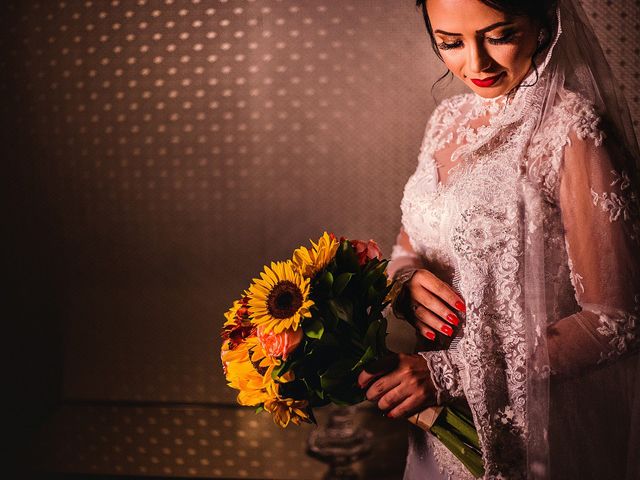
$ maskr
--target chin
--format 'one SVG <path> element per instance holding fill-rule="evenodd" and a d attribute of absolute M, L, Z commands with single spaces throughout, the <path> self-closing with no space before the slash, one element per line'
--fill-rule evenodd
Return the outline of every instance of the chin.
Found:
<path fill-rule="evenodd" d="M 506 89 L 500 87 L 492 88 L 484 88 L 472 86 L 467 85 L 472 91 L 481 97 L 488 99 L 496 98 L 501 96 L 507 93 Z"/>

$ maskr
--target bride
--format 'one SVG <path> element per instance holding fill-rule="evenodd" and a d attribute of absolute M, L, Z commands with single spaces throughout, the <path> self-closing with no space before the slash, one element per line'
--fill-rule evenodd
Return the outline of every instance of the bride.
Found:
<path fill-rule="evenodd" d="M 640 213 L 637 193 L 637 146 L 632 127 L 603 56 L 578 3 L 572 0 L 418 0 L 436 55 L 471 92 L 444 100 L 428 121 L 416 171 L 406 185 L 401 206 L 403 227 L 396 241 L 389 270 L 404 286 L 393 307 L 397 316 L 412 323 L 420 337 L 418 355 L 399 354 L 393 368 L 372 373 L 363 372 L 358 382 L 389 418 L 406 418 L 433 404 L 466 403 L 471 410 L 483 451 L 485 478 L 640 479 L 640 379 L 638 347 L 640 336 Z M 415 431 L 410 442 L 405 479 L 469 478 L 464 466 L 431 435 Z"/>

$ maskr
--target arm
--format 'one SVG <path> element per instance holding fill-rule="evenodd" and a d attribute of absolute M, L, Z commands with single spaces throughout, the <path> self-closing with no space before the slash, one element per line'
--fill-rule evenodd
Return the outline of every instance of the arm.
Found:
<path fill-rule="evenodd" d="M 443 403 L 445 399 L 458 395 L 451 391 L 452 384 L 451 369 L 454 365 L 448 358 L 448 351 L 437 351 L 411 355 L 401 354 L 393 355 L 371 372 L 363 371 L 358 378 L 362 388 L 367 388 L 366 398 L 377 403 L 379 408 L 387 413 L 389 418 L 408 417 L 431 405 Z M 433 343 L 436 337 L 436 332 L 450 337 L 458 321 L 454 311 L 464 309 L 464 303 L 451 287 L 424 268 L 421 257 L 413 250 L 407 234 L 402 229 L 397 238 L 387 272 L 403 285 L 394 306 L 394 312 L 414 325 L 417 331 Z M 417 308 L 407 308 L 413 304 Z"/>
<path fill-rule="evenodd" d="M 394 277 L 403 271 L 422 268 L 422 261 L 411 245 L 409 237 L 402 227 L 396 238 L 396 242 L 393 248 L 390 261 L 387 270 L 389 276 Z"/>
<path fill-rule="evenodd" d="M 637 349 L 640 325 L 638 318 L 640 295 L 638 259 L 640 229 L 638 223 L 638 196 L 630 177 L 634 172 L 623 169 L 624 165 L 634 166 L 633 160 L 613 141 L 601 141 L 572 134 L 569 143 L 565 148 L 559 188 L 559 198 L 572 282 L 580 312 L 552 323 L 547 332 L 549 357 L 552 372 L 563 375 L 571 375 L 613 359 Z"/>

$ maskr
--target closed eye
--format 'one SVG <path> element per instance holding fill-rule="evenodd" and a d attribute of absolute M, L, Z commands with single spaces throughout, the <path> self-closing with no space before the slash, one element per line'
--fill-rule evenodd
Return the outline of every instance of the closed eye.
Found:
<path fill-rule="evenodd" d="M 437 44 L 438 48 L 442 50 L 446 50 L 458 48 L 462 46 L 462 42 L 461 40 L 457 40 L 457 41 L 449 43 L 443 41 Z"/>
<path fill-rule="evenodd" d="M 491 37 L 487 37 L 487 41 L 491 44 L 496 45 L 508 44 L 509 43 L 513 40 L 515 36 L 515 32 L 509 32 L 498 38 Z"/>

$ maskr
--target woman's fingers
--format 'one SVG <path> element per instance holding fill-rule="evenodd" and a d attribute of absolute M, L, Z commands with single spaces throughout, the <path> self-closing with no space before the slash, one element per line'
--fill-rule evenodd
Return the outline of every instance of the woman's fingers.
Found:
<path fill-rule="evenodd" d="M 358 385 L 362 388 L 366 387 L 377 378 L 382 376 L 395 369 L 398 364 L 398 356 L 392 353 L 375 362 L 369 364 L 363 369 L 358 378 Z"/>
<path fill-rule="evenodd" d="M 399 385 L 400 385 L 400 378 L 396 375 L 387 375 L 374 382 L 369 388 L 366 393 L 366 398 L 373 402 L 378 402 L 378 407 L 385 411 L 386 407 L 381 407 L 381 399 L 385 397 Z"/>
<path fill-rule="evenodd" d="M 415 304 L 422 305 L 446 322 L 454 326 L 459 325 L 459 319 L 455 311 L 465 312 L 466 308 L 462 298 L 446 283 L 427 270 L 418 270 L 414 274 L 409 285 L 410 294 Z"/>
<path fill-rule="evenodd" d="M 418 355 L 398 354 L 398 365 L 395 370 L 376 380 L 368 390 L 366 395 L 369 400 L 376 402 L 381 410 L 389 412 L 391 417 L 405 416 L 420 410 L 435 403 L 435 388 L 431 380 L 429 369 L 424 359 Z"/>
<path fill-rule="evenodd" d="M 407 418 L 425 409 L 424 402 L 424 397 L 416 395 L 407 396 L 407 397 L 387 413 L 387 418 Z"/>
<path fill-rule="evenodd" d="M 401 387 L 399 381 L 397 385 L 391 389 L 386 392 L 378 401 L 378 408 L 383 411 L 392 411 L 406 399 L 410 395 L 406 390 Z"/>
<path fill-rule="evenodd" d="M 443 321 L 455 327 L 459 325 L 459 318 L 449 306 L 433 293 L 425 288 L 419 286 L 414 288 L 411 292 L 414 305 L 414 311 L 419 310 L 421 306 Z M 433 325 L 438 331 L 442 331 L 439 325 Z M 424 323 L 430 326 L 430 324 L 425 317 Z M 452 330 L 451 328 L 444 330 Z"/>
<path fill-rule="evenodd" d="M 432 273 L 427 270 L 421 270 L 415 274 L 417 282 L 445 303 L 460 312 L 464 313 L 466 309 L 463 299 L 451 288 L 451 286 L 441 280 Z"/>
<path fill-rule="evenodd" d="M 443 321 L 429 310 L 420 305 L 413 311 L 417 320 L 415 325 L 416 327 L 424 337 L 430 340 L 435 340 L 435 332 L 439 332 L 447 336 L 452 336 L 453 330 L 451 326 Z"/>

